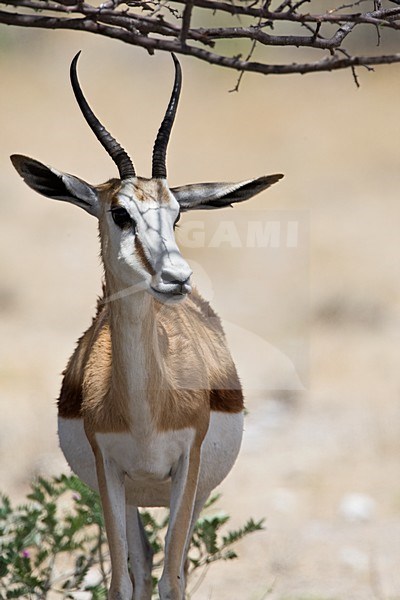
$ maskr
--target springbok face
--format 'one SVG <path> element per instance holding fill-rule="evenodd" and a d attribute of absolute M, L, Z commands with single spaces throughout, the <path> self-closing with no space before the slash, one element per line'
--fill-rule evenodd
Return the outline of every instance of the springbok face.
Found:
<path fill-rule="evenodd" d="M 144 285 L 147 290 L 159 300 L 178 301 L 191 291 L 190 280 L 191 270 L 179 251 L 175 238 L 174 228 L 180 217 L 180 205 L 169 189 L 165 179 L 151 179 L 136 178 L 121 182 L 111 199 L 107 199 L 103 204 L 100 219 L 100 229 L 104 262 L 115 278 L 129 287 L 135 280 Z"/>
<path fill-rule="evenodd" d="M 106 274 L 112 277 L 117 285 L 126 287 L 138 284 L 160 301 L 180 301 L 191 291 L 190 279 L 191 270 L 179 251 L 173 230 L 181 212 L 193 209 L 221 208 L 247 199 L 276 183 L 283 175 L 277 174 L 235 183 L 215 183 L 193 184 L 170 189 L 167 182 L 166 163 L 166 151 L 178 104 L 182 77 L 179 63 L 174 54 L 175 80 L 170 101 L 154 145 L 152 165 L 152 179 L 137 177 L 132 161 L 125 151 L 97 119 L 84 97 L 78 81 L 76 69 L 79 52 L 71 63 L 71 82 L 76 99 L 87 122 L 100 142 L 117 165 L 121 177 L 98 186 L 93 186 L 78 178 L 45 165 L 33 159 L 19 155 L 10 156 L 14 167 L 31 188 L 49 198 L 67 201 L 83 208 L 90 214 L 98 218 L 103 258 Z"/>

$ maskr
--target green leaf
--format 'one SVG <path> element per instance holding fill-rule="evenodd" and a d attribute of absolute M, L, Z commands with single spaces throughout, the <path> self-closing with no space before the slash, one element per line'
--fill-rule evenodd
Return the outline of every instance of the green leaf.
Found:
<path fill-rule="evenodd" d="M 212 506 L 221 498 L 221 494 L 219 493 L 214 493 L 216 494 L 211 494 L 207 501 L 206 502 L 203 509 L 203 512 Z"/>
<path fill-rule="evenodd" d="M 30 591 L 27 587 L 23 586 L 20 586 L 13 589 L 9 589 L 6 593 L 6 594 L 5 598 L 9 599 L 16 598 L 27 598 Z"/>
<path fill-rule="evenodd" d="M 253 519 L 249 519 L 243 528 L 241 528 L 235 531 L 230 531 L 227 535 L 223 537 L 223 546 L 225 547 L 234 543 L 240 540 L 247 535 L 254 532 L 259 531 L 264 529 L 264 524 L 265 520 L 255 521 Z"/>
<path fill-rule="evenodd" d="M 107 600 L 107 590 L 104 586 L 100 585 L 96 585 L 98 586 L 90 586 L 85 588 L 85 591 L 91 591 L 92 593 L 92 600 Z"/>
<path fill-rule="evenodd" d="M 12 511 L 10 500 L 6 495 L 1 494 L 0 497 L 1 501 L 0 508 L 0 520 L 4 520 L 8 518 Z"/>
<path fill-rule="evenodd" d="M 5 557 L 1 556 L 0 559 L 0 578 L 2 578 L 6 576 L 8 572 L 8 565 Z"/>
<path fill-rule="evenodd" d="M 238 556 L 236 552 L 232 550 L 228 550 L 227 552 L 223 553 L 222 557 L 224 561 L 225 560 L 230 560 L 238 558 Z"/>

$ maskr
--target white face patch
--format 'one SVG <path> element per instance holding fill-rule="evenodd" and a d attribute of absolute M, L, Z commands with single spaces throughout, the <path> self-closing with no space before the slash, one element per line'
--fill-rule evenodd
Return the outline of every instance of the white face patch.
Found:
<path fill-rule="evenodd" d="M 132 181 L 124 181 L 117 195 L 117 201 L 107 213 L 112 267 L 114 273 L 126 286 L 142 282 L 145 288 L 160 301 L 174 302 L 183 299 L 191 290 L 190 282 L 191 270 L 181 254 L 175 240 L 174 225 L 179 215 L 180 208 L 178 203 L 163 180 L 147 180 L 138 178 Z M 114 210 L 119 218 L 116 224 L 113 214 Z M 122 226 L 117 225 L 122 221 Z"/>

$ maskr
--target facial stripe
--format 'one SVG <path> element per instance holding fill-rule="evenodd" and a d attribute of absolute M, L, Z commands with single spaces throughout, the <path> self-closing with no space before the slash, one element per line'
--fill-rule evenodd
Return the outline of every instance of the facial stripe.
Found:
<path fill-rule="evenodd" d="M 142 265 L 151 276 L 155 275 L 155 272 L 148 259 L 144 251 L 143 246 L 138 237 L 136 234 L 135 239 L 135 248 L 140 261 Z"/>

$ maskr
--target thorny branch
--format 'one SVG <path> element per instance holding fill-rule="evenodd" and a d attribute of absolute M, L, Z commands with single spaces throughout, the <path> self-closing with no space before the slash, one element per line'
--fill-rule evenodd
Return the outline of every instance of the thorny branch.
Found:
<path fill-rule="evenodd" d="M 373 66 L 400 62 L 400 0 L 355 0 L 345 4 L 336 0 L 325 0 L 326 10 L 320 13 L 312 11 L 313 5 L 322 6 L 318 0 L 231 0 L 227 2 L 216 0 L 107 0 L 98 6 L 81 0 L 0 0 L 0 23 L 30 28 L 63 29 L 85 31 L 119 40 L 132 45 L 143 47 L 151 54 L 158 50 L 182 54 L 239 71 L 266 74 L 310 73 L 350 68 L 357 83 L 356 67 L 365 67 L 371 70 Z M 363 39 L 356 33 L 366 33 L 368 28 L 373 30 L 375 41 L 371 53 L 358 53 L 357 48 Z M 278 64 L 270 60 L 268 50 L 270 46 L 291 48 L 293 52 L 283 54 Z M 389 33 L 392 46 L 397 51 L 386 54 L 381 44 Z M 219 26 L 211 27 L 217 17 Z M 257 61 L 253 57 L 257 51 Z"/>

